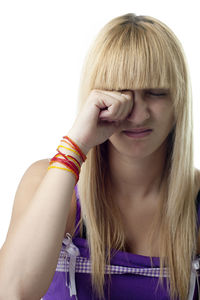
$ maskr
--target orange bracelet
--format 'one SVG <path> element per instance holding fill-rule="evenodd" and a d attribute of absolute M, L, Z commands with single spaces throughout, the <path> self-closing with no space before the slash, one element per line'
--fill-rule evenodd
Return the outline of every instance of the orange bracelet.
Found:
<path fill-rule="evenodd" d="M 66 155 L 59 151 L 59 149 L 56 150 L 59 152 L 57 155 L 59 154 L 63 156 L 66 160 L 69 158 L 74 161 L 76 166 L 77 166 L 79 170 L 80 172 L 80 166 L 81 168 L 80 163 L 75 159 L 77 158 L 72 157 L 74 156 L 68 155 L 66 157 Z"/>
<path fill-rule="evenodd" d="M 55 149 L 59 152 L 50 160 L 48 170 L 51 168 L 56 168 L 64 170 L 71 172 L 75 175 L 76 179 L 76 185 L 79 179 L 80 170 L 81 166 L 78 160 L 74 157 L 70 155 L 66 155 L 59 150 L 59 147 L 67 148 L 62 145 L 59 145 L 57 149 Z M 85 161 L 87 157 L 86 156 L 81 150 L 76 143 L 71 140 L 68 136 L 64 136 L 63 138 L 67 140 L 61 140 L 61 142 L 64 142 L 70 146 L 71 147 L 67 150 L 70 150 L 74 152 L 81 158 L 83 162 Z M 62 164 L 66 166 L 66 168 L 64 168 L 56 166 L 52 166 L 53 162 L 57 162 Z M 63 158 L 62 158 L 58 156 L 63 156 Z"/>
<path fill-rule="evenodd" d="M 74 142 L 67 136 L 63 136 L 63 138 L 64 138 L 71 142 L 71 143 L 74 147 L 79 153 L 84 163 L 84 161 L 88 158 L 86 156 L 81 150 L 78 146 L 78 145 L 74 143 L 76 142 Z"/>
<path fill-rule="evenodd" d="M 66 157 L 66 159 L 63 159 L 56 156 L 60 155 L 59 153 L 57 154 L 51 159 L 50 164 L 52 164 L 54 162 L 58 162 L 65 165 L 67 167 L 72 169 L 77 175 L 78 177 L 80 172 L 80 171 L 79 167 L 75 165 L 75 163 Z"/>

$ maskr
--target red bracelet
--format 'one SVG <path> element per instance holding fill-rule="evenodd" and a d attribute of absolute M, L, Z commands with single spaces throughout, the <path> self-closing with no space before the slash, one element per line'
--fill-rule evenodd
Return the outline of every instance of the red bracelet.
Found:
<path fill-rule="evenodd" d="M 74 147 L 79 153 L 84 163 L 84 161 L 85 161 L 87 157 L 86 156 L 81 150 L 78 146 L 78 145 L 74 143 L 76 142 L 74 142 L 67 136 L 63 136 L 63 138 L 64 138 L 71 142 L 71 143 Z"/>
<path fill-rule="evenodd" d="M 79 170 L 77 166 L 71 161 L 69 159 L 65 159 L 59 158 L 56 156 L 59 154 L 56 154 L 51 160 L 51 162 L 56 162 L 56 161 L 61 163 L 67 166 L 70 166 L 77 174 L 77 175 L 79 174 Z"/>
<path fill-rule="evenodd" d="M 68 159 L 68 157 L 75 160 L 77 163 L 80 169 L 80 166 L 81 168 L 80 164 L 77 159 L 70 155 L 67 155 L 67 156 L 61 152 L 60 151 L 58 148 L 57 150 L 59 153 L 60 154 L 66 159 Z"/>
<path fill-rule="evenodd" d="M 57 148 L 56 150 L 60 153 L 58 154 L 61 154 L 66 160 L 67 158 L 67 156 L 63 153 Z"/>
<path fill-rule="evenodd" d="M 72 170 L 72 171 L 76 177 L 77 182 L 79 178 L 79 172 L 76 166 L 74 165 L 73 164 L 73 163 L 68 160 L 64 161 L 64 159 L 56 158 L 58 157 L 53 157 L 50 162 L 50 166 L 53 162 L 58 162 L 64 165 L 71 170 Z"/>
<path fill-rule="evenodd" d="M 70 155 L 68 155 L 66 156 L 75 160 L 79 166 L 80 167 L 81 167 L 79 161 L 78 163 L 77 159 Z"/>

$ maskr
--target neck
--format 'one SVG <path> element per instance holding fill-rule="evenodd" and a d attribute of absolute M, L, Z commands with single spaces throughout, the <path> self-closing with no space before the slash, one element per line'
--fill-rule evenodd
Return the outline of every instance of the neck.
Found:
<path fill-rule="evenodd" d="M 144 200 L 148 198 L 152 195 L 159 195 L 161 191 L 162 177 L 165 165 L 166 149 L 166 144 L 164 143 L 159 149 L 150 155 L 144 158 L 134 158 L 130 156 L 123 155 L 114 148 L 111 143 L 108 148 L 109 162 L 110 175 L 111 181 L 111 186 L 113 190 L 118 197 L 123 197 L 123 199 L 140 199 Z"/>

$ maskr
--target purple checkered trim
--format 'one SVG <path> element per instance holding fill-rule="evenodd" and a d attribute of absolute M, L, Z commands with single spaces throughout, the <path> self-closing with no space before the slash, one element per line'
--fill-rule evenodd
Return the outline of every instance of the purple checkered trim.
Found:
<path fill-rule="evenodd" d="M 78 248 L 73 244 L 71 236 L 68 232 L 63 241 L 62 249 L 61 249 L 56 270 L 58 272 L 62 272 L 70 274 L 67 281 L 66 279 L 66 285 L 69 289 L 70 293 L 70 296 L 75 296 L 76 300 L 78 299 L 77 296 L 75 278 L 75 273 L 91 273 L 91 260 L 80 256 L 80 252 Z M 134 274 L 153 277 L 159 277 L 160 273 L 160 268 L 150 268 L 152 267 L 144 268 L 140 268 L 130 267 L 115 265 L 106 265 L 105 269 L 105 273 L 118 274 L 126 274 L 124 273 Z M 187 300 L 193 300 L 195 289 L 195 283 L 197 279 L 198 275 L 197 270 L 200 270 L 200 258 L 199 256 L 192 262 L 192 266 L 190 280 L 190 285 L 189 292 Z M 165 267 L 163 270 L 163 277 L 169 277 L 169 269 Z"/>
<path fill-rule="evenodd" d="M 155 277 L 159 277 L 160 273 L 160 268 L 141 268 L 129 267 L 114 265 L 106 265 L 105 272 L 107 275 L 110 271 L 111 274 L 123 274 L 128 273 L 141 275 L 146 276 Z M 84 257 L 79 256 L 78 255 L 76 259 L 75 272 L 80 273 L 91 273 L 91 261 Z M 61 250 L 60 255 L 57 266 L 56 271 L 61 272 L 69 272 L 69 265 L 70 257 L 65 250 Z M 164 268 L 164 274 L 163 272 L 164 277 L 169 277 L 169 274 L 167 268 Z"/>

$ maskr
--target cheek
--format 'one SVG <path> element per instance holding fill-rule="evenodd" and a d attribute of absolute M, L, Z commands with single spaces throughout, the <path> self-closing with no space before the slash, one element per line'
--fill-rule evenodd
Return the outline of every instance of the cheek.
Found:
<path fill-rule="evenodd" d="M 166 114 L 168 118 L 168 122 L 171 124 L 172 128 L 175 122 L 175 119 L 174 110 L 172 105 L 171 105 L 167 108 L 166 112 L 168 113 Z"/>
<path fill-rule="evenodd" d="M 172 122 L 173 122 L 174 118 L 174 110 L 172 105 L 171 102 L 167 101 L 162 101 L 164 102 L 156 103 L 158 105 L 152 106 L 152 113 L 156 115 L 161 121 Z"/>
<path fill-rule="evenodd" d="M 163 126 L 163 129 L 167 131 L 165 132 L 170 132 L 175 124 L 175 119 L 173 111 L 170 107 L 170 110 L 168 107 L 168 110 L 163 111 L 163 113 L 159 116 L 161 116 L 160 120 L 160 124 L 164 125 Z"/>

